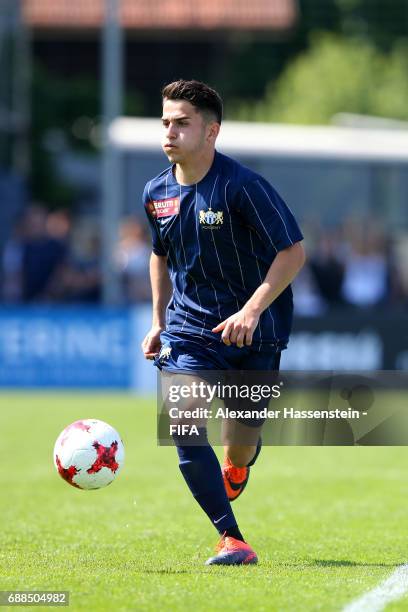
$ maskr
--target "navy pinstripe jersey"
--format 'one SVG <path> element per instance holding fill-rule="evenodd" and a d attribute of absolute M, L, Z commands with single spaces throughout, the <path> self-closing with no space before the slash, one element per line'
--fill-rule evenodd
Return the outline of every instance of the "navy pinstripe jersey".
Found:
<path fill-rule="evenodd" d="M 264 279 L 277 253 L 304 238 L 293 215 L 280 196 L 264 178 L 229 157 L 216 152 L 213 163 L 207 174 L 199 183 L 187 186 L 180 185 L 175 178 L 172 165 L 147 184 L 142 195 L 152 234 L 153 252 L 160 256 L 167 256 L 168 271 L 173 285 L 173 296 L 167 308 L 166 329 L 172 332 L 220 340 L 220 335 L 210 332 L 213 327 L 242 308 Z M 282 349 L 286 347 L 291 328 L 293 307 L 292 292 L 289 285 L 262 314 L 253 337 L 253 346 L 261 348 L 269 346 Z"/>

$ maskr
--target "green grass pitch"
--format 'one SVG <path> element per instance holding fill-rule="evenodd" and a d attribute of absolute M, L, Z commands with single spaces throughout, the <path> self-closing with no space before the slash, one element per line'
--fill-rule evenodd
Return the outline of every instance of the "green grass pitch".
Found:
<path fill-rule="evenodd" d="M 190 495 L 178 470 L 175 448 L 156 446 L 156 417 L 154 400 L 119 395 L 71 394 L 1 394 L 0 398 L 1 480 L 0 590 L 70 590 L 71 610 L 193 610 L 336 611 L 387 577 L 397 565 L 408 562 L 408 527 L 407 514 L 408 484 L 408 450 L 404 448 L 274 447 L 264 448 L 244 495 L 233 505 L 241 528 L 261 559 L 258 566 L 224 568 L 203 566 L 217 540 L 217 534 Z M 127 452 L 125 468 L 113 485 L 98 491 L 81 491 L 68 486 L 57 474 L 52 462 L 52 450 L 56 437 L 69 422 L 88 416 L 108 421 L 121 432 Z M 408 598 L 390 605 L 387 610 L 408 610 Z"/>

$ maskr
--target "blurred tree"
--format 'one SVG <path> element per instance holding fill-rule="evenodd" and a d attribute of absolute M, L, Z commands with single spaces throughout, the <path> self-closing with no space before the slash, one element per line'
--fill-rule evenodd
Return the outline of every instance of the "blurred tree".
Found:
<path fill-rule="evenodd" d="M 316 30 L 321 31 L 340 31 L 341 25 L 341 15 L 335 0 L 298 0 L 299 8 L 299 18 L 292 31 L 284 33 L 280 37 L 276 35 L 269 37 L 246 32 L 235 33 L 224 40 L 223 59 L 220 66 L 220 52 L 217 56 L 218 70 L 224 68 L 218 79 L 214 79 L 214 84 L 222 94 L 225 103 L 227 119 L 236 115 L 235 110 L 239 106 L 244 98 L 251 101 L 263 97 L 268 83 L 275 80 L 286 66 L 300 53 L 308 47 L 310 33 Z"/>
<path fill-rule="evenodd" d="M 310 34 L 315 31 L 327 31 L 340 32 L 342 25 L 342 14 L 340 0 L 298 0 L 299 11 L 298 32 L 298 38 L 302 40 L 303 45 L 307 45 Z"/>
<path fill-rule="evenodd" d="M 254 40 L 254 37 L 250 36 L 246 38 L 241 37 L 227 43 L 224 55 L 227 61 L 223 68 L 223 72 L 213 80 L 216 87 L 222 92 L 223 98 L 227 99 L 238 91 L 243 98 L 262 95 L 264 94 L 266 82 L 277 77 L 290 54 L 288 45 L 277 42 Z"/>
<path fill-rule="evenodd" d="M 406 37 L 408 30 L 408 0 L 334 0 L 339 13 L 340 25 L 340 30 L 346 35 L 354 35 L 364 36 L 371 40 L 376 46 L 384 50 L 390 50 L 398 38 Z"/>
<path fill-rule="evenodd" d="M 317 31 L 328 31 L 340 33 L 346 36 L 358 36 L 367 38 L 372 41 L 375 46 L 389 51 L 397 39 L 406 36 L 408 31 L 408 0 L 299 0 L 299 8 L 300 16 L 298 32 L 299 42 L 306 44 L 311 33 Z"/>
<path fill-rule="evenodd" d="M 260 97 L 264 97 L 269 83 L 269 91 L 274 86 L 270 85 L 300 56 L 316 41 L 315 35 L 322 32 L 337 34 L 343 38 L 359 39 L 370 43 L 375 48 L 387 53 L 391 51 L 399 40 L 407 36 L 408 30 L 408 0 L 298 0 L 299 10 L 299 20 L 292 35 L 282 40 L 261 42 L 255 38 L 249 37 L 246 42 L 239 43 L 239 38 L 230 55 L 228 67 L 228 77 L 221 80 L 220 87 L 226 101 L 226 116 L 237 116 L 237 108 L 241 108 L 242 99 L 247 101 L 247 107 L 251 107 Z"/>
<path fill-rule="evenodd" d="M 242 104 L 234 113 L 235 118 L 251 120 L 309 124 L 318 123 L 328 123 L 335 113 L 344 112 L 383 116 L 404 120 L 408 120 L 408 43 L 398 42 L 390 54 L 383 54 L 370 43 L 357 39 L 344 39 L 332 34 L 321 34 L 312 36 L 311 47 L 288 66 L 279 79 L 269 85 L 265 98 L 260 103 Z"/>

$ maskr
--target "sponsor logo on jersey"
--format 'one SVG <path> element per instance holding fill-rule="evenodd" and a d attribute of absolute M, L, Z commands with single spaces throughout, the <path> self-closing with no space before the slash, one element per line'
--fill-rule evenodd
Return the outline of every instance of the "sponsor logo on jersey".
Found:
<path fill-rule="evenodd" d="M 178 214 L 180 209 L 180 198 L 176 197 L 177 198 L 168 198 L 163 200 L 153 201 L 149 202 L 147 206 L 150 213 L 153 217 L 157 218 L 173 216 Z"/>
<path fill-rule="evenodd" d="M 203 229 L 220 229 L 220 227 L 223 223 L 223 211 L 213 211 L 210 207 L 207 211 L 201 210 L 199 213 L 199 221 Z"/>

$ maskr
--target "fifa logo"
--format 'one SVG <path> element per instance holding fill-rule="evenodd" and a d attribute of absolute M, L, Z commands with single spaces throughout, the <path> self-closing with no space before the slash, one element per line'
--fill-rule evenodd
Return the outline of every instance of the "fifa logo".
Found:
<path fill-rule="evenodd" d="M 223 211 L 214 212 L 210 207 L 208 211 L 201 210 L 199 213 L 199 221 L 203 228 L 204 229 L 220 229 L 220 227 L 223 223 Z"/>

